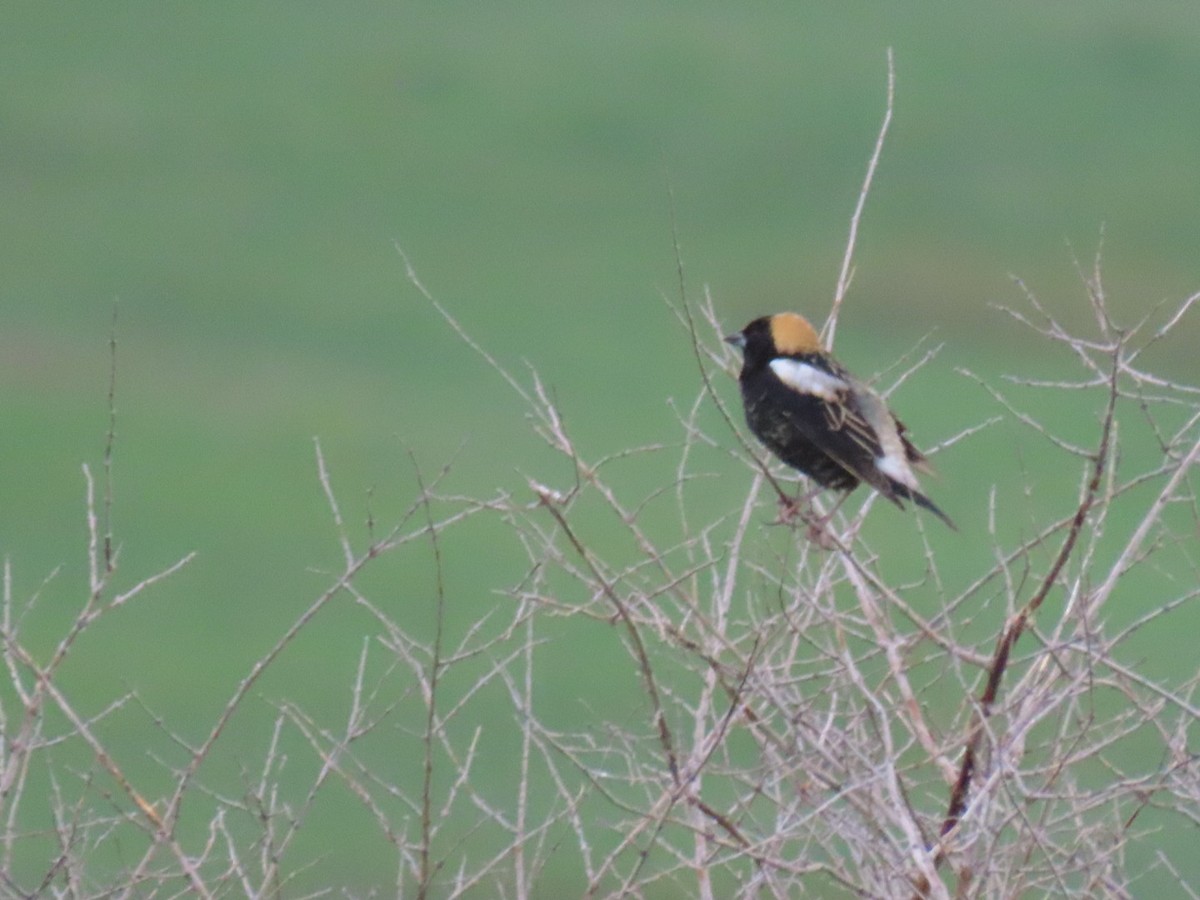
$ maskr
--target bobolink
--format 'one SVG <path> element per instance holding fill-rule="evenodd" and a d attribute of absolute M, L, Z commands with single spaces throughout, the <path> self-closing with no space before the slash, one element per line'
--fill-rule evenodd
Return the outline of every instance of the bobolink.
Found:
<path fill-rule="evenodd" d="M 849 492 L 864 481 L 902 509 L 906 499 L 932 512 L 953 529 L 955 524 L 921 491 L 912 467 L 929 470 L 925 458 L 905 436 L 905 427 L 890 411 L 881 397 L 857 380 L 824 350 L 816 332 L 807 320 L 793 312 L 758 318 L 724 340 L 742 349 L 744 361 L 739 380 L 747 424 L 756 437 L 783 462 L 810 477 L 822 487 Z"/>

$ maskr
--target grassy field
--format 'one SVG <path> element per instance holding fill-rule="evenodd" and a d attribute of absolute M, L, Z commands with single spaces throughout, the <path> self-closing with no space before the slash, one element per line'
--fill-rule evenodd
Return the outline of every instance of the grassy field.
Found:
<path fill-rule="evenodd" d="M 194 550 L 196 561 L 134 605 L 104 620 L 76 649 L 61 677 L 87 711 L 130 689 L 185 739 L 198 741 L 251 665 L 327 584 L 340 552 L 316 473 L 312 437 L 318 437 L 355 533 L 369 514 L 385 529 L 411 503 L 416 483 L 452 459 L 452 490 L 479 496 L 523 488 L 526 474 L 568 477 L 533 436 L 519 401 L 407 282 L 399 245 L 434 295 L 507 367 L 531 363 L 553 388 L 577 437 L 593 456 L 681 436 L 667 398 L 689 404 L 699 389 L 690 343 L 661 299 L 678 297 L 670 195 L 691 300 L 707 285 L 730 330 L 765 312 L 794 307 L 820 320 L 828 309 L 854 202 L 884 107 L 885 48 L 894 47 L 898 79 L 895 121 L 862 226 L 854 281 L 838 335 L 840 356 L 864 376 L 882 370 L 928 335 L 945 349 L 894 398 L 920 442 L 934 443 L 998 411 L 980 387 L 954 370 L 1052 376 L 1070 367 L 992 306 L 1022 304 L 1016 273 L 1067 323 L 1089 316 L 1074 257 L 1089 269 L 1103 230 L 1104 268 L 1114 310 L 1128 320 L 1198 289 L 1200 20 L 1188 3 L 815 7 L 699 3 L 451 4 L 227 4 L 71 8 L 14 4 L 0 13 L 0 231 L 0 366 L 5 442 L 0 478 L 0 545 L 19 601 L 41 592 L 28 621 L 37 653 L 49 654 L 86 592 L 83 462 L 99 472 L 108 420 L 108 340 L 115 307 L 118 324 L 114 530 L 121 548 L 119 584 L 130 584 Z M 965 581 L 990 552 L 982 536 L 990 487 L 1009 504 L 1009 533 L 1073 502 L 1080 469 L 1022 430 L 996 429 L 959 444 L 943 457 L 932 492 L 963 528 L 935 538 L 951 576 Z M 371 621 L 347 605 L 334 607 L 283 654 L 226 733 L 206 777 L 231 793 L 260 760 L 276 704 L 286 699 L 336 721 Z M 561 644 L 546 647 L 546 702 L 566 723 L 628 713 L 638 684 L 622 694 L 600 670 L 625 666 L 619 645 L 601 629 L 564 627 Z M 368 839 L 373 824 L 348 796 L 331 795 L 293 852 L 318 856 L 303 886 L 345 885 L 360 891 L 391 878 Z M 521 563 L 496 526 L 476 526 L 447 542 L 449 617 L 461 629 L 520 577 Z M 380 566 L 371 583 L 426 628 L 434 572 L 426 547 Z M 105 736 L 153 796 L 166 787 L 161 736 L 148 712 Z M 1095 441 L 1096 408 L 1034 394 L 1027 401 L 1074 441 Z M 1195 381 L 1195 320 L 1158 351 L 1166 374 Z M 886 553 L 911 551 L 899 512 L 878 506 L 868 533 Z M 745 484 L 727 478 L 713 483 L 712 506 L 738 502 Z M 629 473 L 631 492 L 671 475 L 667 462 Z M 1179 646 L 1157 653 L 1192 667 L 1192 632 L 1179 629 Z M 315 765 L 296 751 L 296 774 Z M 1155 449 L 1134 439 L 1126 455 Z"/>

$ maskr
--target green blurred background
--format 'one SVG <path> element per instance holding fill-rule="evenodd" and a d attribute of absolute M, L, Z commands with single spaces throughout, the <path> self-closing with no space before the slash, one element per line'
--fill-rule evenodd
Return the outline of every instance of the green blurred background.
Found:
<path fill-rule="evenodd" d="M 1085 321 L 1086 299 L 1072 257 L 1089 267 L 1103 228 L 1106 279 L 1115 310 L 1126 319 L 1200 288 L 1200 18 L 1193 3 L 834 4 L 663 2 L 392 3 L 8 4 L 0 12 L 0 375 L 3 379 L 0 551 L 12 562 L 15 597 L 43 596 L 26 625 L 44 654 L 84 597 L 83 461 L 98 469 L 107 425 L 108 331 L 119 307 L 115 531 L 122 549 L 118 585 L 128 585 L 194 549 L 199 557 L 186 571 L 87 635 L 63 676 L 85 711 L 130 688 L 187 739 L 198 740 L 250 665 L 325 585 L 340 556 L 315 471 L 312 437 L 319 436 L 357 537 L 368 510 L 386 527 L 415 494 L 412 456 L 426 473 L 453 457 L 453 490 L 478 494 L 517 488 L 546 461 L 511 390 L 454 336 L 405 279 L 400 245 L 428 287 L 484 346 L 516 371 L 528 359 L 552 386 L 588 455 L 680 436 L 666 399 L 691 402 L 698 382 L 688 342 L 661 297 L 677 295 L 669 189 L 692 298 L 707 284 L 730 330 L 761 313 L 794 307 L 820 321 L 832 295 L 851 212 L 884 109 L 886 47 L 896 51 L 896 117 L 861 229 L 856 274 L 838 336 L 839 354 L 864 376 L 883 369 L 927 334 L 945 350 L 895 398 L 920 443 L 933 443 L 994 413 L 983 391 L 952 371 L 1060 373 L 1065 362 L 990 306 L 1023 302 L 1009 275 L 1018 274 L 1064 321 Z M 257 765 L 275 702 L 287 697 L 337 722 L 369 620 L 332 612 L 283 657 L 220 746 L 229 773 Z M 982 532 L 989 486 L 1017 495 L 1034 478 L 1034 497 L 1013 501 L 1022 528 L 1040 507 L 1062 513 L 1075 492 L 1077 464 L 1037 485 L 1039 466 L 1066 465 L 1035 437 L 1017 434 L 1002 441 L 978 436 L 943 457 L 932 493 L 969 534 Z M 329 851 L 308 874 L 312 884 L 387 884 L 390 868 L 358 828 L 371 829 L 351 800 L 331 800 L 306 830 L 307 847 Z M 467 621 L 521 570 L 471 530 L 452 550 L 451 605 Z M 548 649 L 545 691 L 569 719 L 591 674 L 573 670 L 574 649 Z M 155 740 L 149 722 L 107 735 L 155 796 L 169 781 L 143 747 Z M 417 618 L 428 613 L 430 561 L 417 552 L 390 571 Z M 1157 361 L 1171 376 L 1194 377 L 1194 323 L 1164 347 Z M 1072 439 L 1093 441 L 1096 412 L 1067 400 L 1050 413 Z M 899 515 L 879 506 L 873 534 L 883 540 Z M 713 490 L 733 502 L 745 485 L 725 479 Z M 988 559 L 983 540 L 961 562 Z"/>

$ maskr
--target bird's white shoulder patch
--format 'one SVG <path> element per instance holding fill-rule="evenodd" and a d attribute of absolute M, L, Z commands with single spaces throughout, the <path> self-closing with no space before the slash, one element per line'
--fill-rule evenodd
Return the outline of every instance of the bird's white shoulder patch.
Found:
<path fill-rule="evenodd" d="M 781 357 L 772 360 L 769 365 L 777 377 L 787 386 L 801 393 L 832 401 L 837 399 L 839 394 L 849 387 L 846 381 L 815 366 L 795 359 Z"/>

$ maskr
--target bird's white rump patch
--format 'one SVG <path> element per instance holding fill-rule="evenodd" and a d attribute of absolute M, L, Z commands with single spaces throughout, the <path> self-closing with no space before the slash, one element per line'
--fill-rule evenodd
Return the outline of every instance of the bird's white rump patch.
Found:
<path fill-rule="evenodd" d="M 878 470 L 888 477 L 904 486 L 914 490 L 920 488 L 916 478 L 901 449 L 899 456 L 890 452 L 875 458 L 874 462 Z"/>

